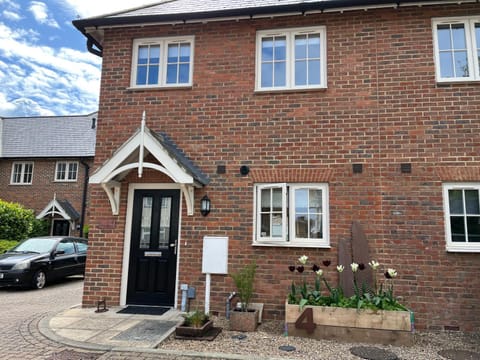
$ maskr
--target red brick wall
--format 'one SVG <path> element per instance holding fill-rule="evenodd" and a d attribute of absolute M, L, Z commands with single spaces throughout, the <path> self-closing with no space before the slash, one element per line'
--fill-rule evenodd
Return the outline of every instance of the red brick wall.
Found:
<path fill-rule="evenodd" d="M 212 180 L 204 190 L 195 190 L 195 216 L 182 215 L 180 282 L 197 288 L 197 296 L 193 305 L 203 305 L 205 283 L 201 270 L 202 238 L 206 235 L 224 235 L 229 237 L 229 270 L 234 271 L 251 258 L 256 258 L 259 266 L 254 301 L 265 303 L 266 316 L 281 318 L 284 303 L 292 278 L 287 266 L 304 254 L 318 262 L 327 258 L 336 264 L 338 240 L 350 238 L 352 220 L 360 221 L 366 233 L 372 257 L 386 266 L 397 268 L 396 292 L 415 312 L 418 329 L 443 329 L 480 330 L 479 254 L 446 253 L 441 182 L 463 180 L 480 181 L 480 143 L 479 139 L 480 83 L 436 85 L 430 17 L 480 14 L 480 6 L 475 4 L 364 11 L 190 25 L 160 26 L 106 30 L 97 140 L 96 166 L 102 164 L 139 126 L 143 109 L 147 111 L 147 124 L 153 131 L 165 131 Z M 253 184 L 263 179 L 269 181 L 308 181 L 319 178 L 329 182 L 331 249 L 253 247 Z M 328 63 L 328 90 L 260 93 L 254 93 L 256 30 L 313 25 L 325 25 L 327 29 Z M 193 85 L 191 89 L 137 91 L 129 89 L 132 40 L 137 37 L 195 35 L 195 57 Z M 123 183 L 120 216 L 112 216 L 106 194 L 97 186 L 92 189 L 92 239 L 84 300 L 86 306 L 104 297 L 118 304 L 128 182 Z M 226 296 L 234 289 L 231 278 L 216 275 L 212 277 L 211 310 L 223 313 Z M 212 212 L 205 218 L 199 214 L 199 200 L 205 193 L 212 199 Z M 352 174 L 352 163 L 363 163 L 363 173 Z M 400 173 L 400 163 L 411 163 L 411 174 Z M 247 177 L 239 174 L 240 165 L 248 165 L 252 171 Z M 226 174 L 216 174 L 217 165 L 226 165 Z"/>
<path fill-rule="evenodd" d="M 55 192 L 58 200 L 68 200 L 80 215 L 81 213 L 85 171 L 85 167 L 79 162 L 78 175 L 76 182 L 56 182 L 55 177 L 56 159 L 52 160 L 48 159 L 22 159 L 18 160 L 0 159 L 0 199 L 21 204 L 25 207 L 34 210 L 36 214 L 40 213 L 49 203 L 53 199 Z M 13 162 L 33 162 L 34 166 L 32 184 L 28 185 L 10 185 L 12 166 Z M 93 170 L 93 159 L 90 159 L 85 162 L 91 167 L 90 174 Z M 64 159 L 67 161 L 78 161 L 78 159 Z M 75 230 L 74 234 L 79 234 Z M 88 224 L 87 220 L 84 224 Z"/>

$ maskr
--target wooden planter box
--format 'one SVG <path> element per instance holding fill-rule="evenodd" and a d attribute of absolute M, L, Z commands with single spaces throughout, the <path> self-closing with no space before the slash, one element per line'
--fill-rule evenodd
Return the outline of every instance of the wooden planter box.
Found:
<path fill-rule="evenodd" d="M 315 306 L 305 306 L 301 311 L 299 305 L 291 305 L 286 302 L 285 317 L 289 336 L 295 336 L 351 342 L 362 342 L 382 344 L 401 345 L 413 345 L 413 326 L 410 312 L 404 311 L 361 310 L 346 308 Z"/>
<path fill-rule="evenodd" d="M 213 326 L 213 320 L 209 320 L 201 327 L 193 327 L 181 325 L 176 327 L 175 331 L 175 335 L 181 337 L 200 337 L 205 336 L 205 335 Z"/>
<path fill-rule="evenodd" d="M 258 323 L 258 310 L 250 310 L 246 312 L 238 311 L 235 310 L 230 313 L 230 330 L 234 331 L 249 332 L 255 331 L 257 327 Z"/>

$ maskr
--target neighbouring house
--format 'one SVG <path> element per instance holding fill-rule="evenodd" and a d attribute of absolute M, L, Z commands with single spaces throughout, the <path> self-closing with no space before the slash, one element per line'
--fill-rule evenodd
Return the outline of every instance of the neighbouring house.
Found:
<path fill-rule="evenodd" d="M 83 225 L 87 225 L 88 184 L 89 170 L 93 165 L 95 151 L 97 112 L 86 115 L 78 116 L 20 117 L 0 118 L 0 199 L 21 204 L 26 208 L 33 209 L 38 219 L 47 219 L 50 223 L 50 234 L 55 235 L 78 235 L 83 233 Z"/>
<path fill-rule="evenodd" d="M 370 258 L 398 271 L 394 290 L 415 313 L 416 329 L 480 331 L 480 135 L 480 4 L 475 1 L 298 0 L 218 1 L 175 0 L 98 17 L 75 20 L 74 25 L 85 35 L 89 51 L 103 58 L 95 164 L 91 178 L 90 243 L 82 306 L 94 306 L 104 298 L 109 305 L 144 304 L 180 307 L 185 288 L 196 288 L 194 304 L 224 315 L 226 299 L 235 288 L 229 275 L 254 258 L 258 263 L 254 301 L 264 303 L 264 316 L 282 318 L 285 300 L 293 277 L 288 269 L 302 254 L 321 264 L 324 259 L 337 264 L 341 247 L 352 242 L 352 224 L 359 224 L 367 241 Z M 337 275 L 334 270 L 325 272 L 333 281 Z"/>

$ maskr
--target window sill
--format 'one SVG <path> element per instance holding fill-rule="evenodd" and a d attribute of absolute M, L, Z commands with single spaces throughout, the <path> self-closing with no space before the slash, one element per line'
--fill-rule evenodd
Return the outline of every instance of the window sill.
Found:
<path fill-rule="evenodd" d="M 456 80 L 452 79 L 444 80 L 438 80 L 437 78 L 436 83 L 437 87 L 446 87 L 452 85 L 456 85 L 456 84 L 460 85 L 465 84 L 476 84 L 480 83 L 480 79 L 460 79 Z"/>
<path fill-rule="evenodd" d="M 74 179 L 76 180 L 54 180 L 55 183 L 73 183 L 77 182 L 78 179 Z"/>
<path fill-rule="evenodd" d="M 452 253 L 458 252 L 463 253 L 480 253 L 480 243 L 477 244 L 479 245 L 470 245 L 466 246 L 458 245 L 447 245 L 447 249 L 446 247 L 447 252 Z"/>
<path fill-rule="evenodd" d="M 329 245 L 320 244 L 304 243 L 294 243 L 290 242 L 286 243 L 282 242 L 283 243 L 277 242 L 254 242 L 253 241 L 252 246 L 261 247 L 272 247 L 293 248 L 318 248 L 329 249 L 332 247 Z"/>
<path fill-rule="evenodd" d="M 270 89 L 256 89 L 254 90 L 254 94 L 260 94 L 258 95 L 265 94 L 288 93 L 292 93 L 296 92 L 300 93 L 309 92 L 324 92 L 329 89 L 326 86 L 324 87 L 301 88 L 292 88 Z"/>
<path fill-rule="evenodd" d="M 33 184 L 31 183 L 11 183 L 8 185 L 15 186 L 30 186 Z"/>
<path fill-rule="evenodd" d="M 186 84 L 188 85 L 170 86 L 154 86 L 134 87 L 127 87 L 126 90 L 131 91 L 139 91 L 160 90 L 190 90 L 194 87 L 193 86 L 192 84 Z"/>

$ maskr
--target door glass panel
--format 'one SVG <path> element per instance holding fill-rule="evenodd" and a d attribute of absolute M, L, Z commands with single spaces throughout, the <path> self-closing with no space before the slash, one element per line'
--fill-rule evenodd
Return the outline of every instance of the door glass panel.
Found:
<path fill-rule="evenodd" d="M 139 249 L 150 249 L 151 234 L 152 212 L 153 197 L 143 197 L 142 209 L 141 226 L 140 240 Z"/>
<path fill-rule="evenodd" d="M 169 243 L 170 235 L 170 223 L 172 198 L 168 197 L 162 198 L 160 216 L 159 239 L 158 247 L 160 248 L 164 247 L 168 247 Z"/>

